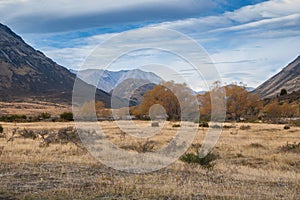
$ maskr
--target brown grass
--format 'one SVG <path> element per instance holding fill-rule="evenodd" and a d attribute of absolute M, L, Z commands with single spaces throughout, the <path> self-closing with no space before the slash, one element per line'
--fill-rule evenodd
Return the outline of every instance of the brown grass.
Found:
<path fill-rule="evenodd" d="M 130 174 L 114 170 L 103 165 L 85 151 L 70 143 L 64 145 L 58 144 L 52 144 L 47 147 L 39 147 L 40 141 L 19 138 L 7 143 L 6 138 L 0 138 L 0 199 L 16 198 L 21 199 L 300 199 L 300 156 L 298 151 L 282 151 L 285 145 L 298 143 L 300 139 L 300 128 L 293 127 L 289 130 L 283 130 L 283 125 L 251 124 L 235 124 L 234 128 L 224 129 L 219 141 L 213 151 L 219 155 L 212 169 L 207 169 L 195 164 L 190 164 L 178 161 L 167 167 L 156 172 L 145 174 Z M 144 146 L 147 140 L 134 139 L 117 128 L 115 122 L 100 122 L 101 126 L 111 141 L 119 146 L 131 151 L 144 151 Z M 18 124 L 2 123 L 5 132 L 9 135 L 14 128 L 38 130 L 50 130 L 73 126 L 73 123 L 58 123 L 43 122 L 39 123 L 28 123 Z M 175 134 L 178 128 L 172 127 L 174 123 L 167 122 L 161 133 L 151 138 L 147 147 L 152 151 L 157 150 L 169 141 Z M 189 152 L 195 152 L 199 147 L 205 135 L 206 128 L 200 128 L 198 133 Z M 135 122 L 141 126 L 151 126 L 150 122 Z M 244 125 L 250 125 L 252 129 L 246 130 L 239 129 Z M 1 155 L 1 146 L 3 150 Z"/>
<path fill-rule="evenodd" d="M 18 102 L 20 103 L 15 102 L 11 103 L 5 102 L 0 102 L 0 111 L 1 115 L 10 115 L 18 113 L 18 115 L 35 116 L 45 112 L 49 113 L 53 116 L 59 116 L 61 113 L 66 112 L 70 112 L 71 110 L 71 106 L 67 105 L 53 103 L 36 101 L 31 103 L 25 102 Z"/>

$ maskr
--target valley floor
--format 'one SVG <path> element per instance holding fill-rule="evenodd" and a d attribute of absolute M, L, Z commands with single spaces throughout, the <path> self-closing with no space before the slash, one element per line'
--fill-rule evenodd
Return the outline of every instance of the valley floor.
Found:
<path fill-rule="evenodd" d="M 300 142 L 300 127 L 292 127 L 288 130 L 283 129 L 284 125 L 252 124 L 226 124 L 231 127 L 223 129 L 222 135 L 213 151 L 218 157 L 214 162 L 214 166 L 207 169 L 198 164 L 188 164 L 179 160 L 167 167 L 153 173 L 141 174 L 133 174 L 117 171 L 107 167 L 96 160 L 86 151 L 73 144 L 51 144 L 47 147 L 41 146 L 41 139 L 34 140 L 30 139 L 16 138 L 11 142 L 7 142 L 7 138 L 0 138 L 0 199 L 300 199 L 300 145 L 295 145 Z M 134 150 L 135 141 L 128 136 L 123 137 L 121 132 L 114 122 L 100 122 L 101 127 L 106 131 L 110 140 L 125 149 Z M 73 126 L 73 123 L 62 123 L 40 122 L 38 123 L 25 123 L 21 124 L 3 123 L 4 131 L 10 134 L 14 128 L 33 130 L 46 129 L 50 130 Z M 163 134 L 155 135 L 152 140 L 155 145 L 154 150 L 170 140 L 178 129 L 170 122 L 166 122 Z M 194 147 L 201 143 L 205 135 L 207 128 L 200 128 L 189 152 L 195 151 Z M 135 122 L 146 127 L 148 122 Z"/>

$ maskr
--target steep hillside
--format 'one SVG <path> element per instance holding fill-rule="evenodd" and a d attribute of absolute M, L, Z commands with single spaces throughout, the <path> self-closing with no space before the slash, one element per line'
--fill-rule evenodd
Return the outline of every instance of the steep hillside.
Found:
<path fill-rule="evenodd" d="M 72 99 L 72 92 L 74 83 L 76 76 L 63 67 L 57 64 L 41 52 L 36 50 L 24 42 L 24 40 L 5 25 L 0 24 L 0 101 L 28 101 L 37 100 L 70 104 Z M 98 100 L 102 100 L 108 106 L 110 102 L 110 95 L 104 91 L 97 90 L 97 94 L 96 96 Z M 87 88 L 94 87 L 82 82 L 82 87 Z"/>
<path fill-rule="evenodd" d="M 287 91 L 287 94 L 291 94 L 292 92 L 296 92 L 300 90 L 300 56 L 299 55 L 294 61 L 287 66 L 281 71 L 277 74 L 265 82 L 253 91 L 253 93 L 259 94 L 262 98 L 269 98 L 274 97 L 278 95 L 280 95 L 281 91 L 283 90 Z"/>

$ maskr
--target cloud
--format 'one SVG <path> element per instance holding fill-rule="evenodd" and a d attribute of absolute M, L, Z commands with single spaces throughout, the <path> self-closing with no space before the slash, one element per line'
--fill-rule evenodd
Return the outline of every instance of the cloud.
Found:
<path fill-rule="evenodd" d="M 116 0 L 112 1 L 106 0 L 97 1 L 89 0 L 84 1 L 76 0 L 69 0 L 43 1 L 37 0 L 19 1 L 13 0 L 0 5 L 0 12 L 7 14 L 2 17 L 2 21 L 14 28 L 19 32 L 26 33 L 40 33 L 61 32 L 85 29 L 96 27 L 108 27 L 122 25 L 126 24 L 159 22 L 169 20 L 175 20 L 183 18 L 199 16 L 204 16 L 212 12 L 217 5 L 214 1 L 198 0 L 189 0 L 185 1 L 175 0 L 166 1 L 150 0 L 145 0 L 141 1 L 137 0 L 128 1 Z"/>
<path fill-rule="evenodd" d="M 249 5 L 231 12 L 227 12 L 221 15 L 197 18 L 193 18 L 185 20 L 180 20 L 173 22 L 162 23 L 156 26 L 167 28 L 175 29 L 188 35 L 195 39 L 207 49 L 221 75 L 225 82 L 229 83 L 233 81 L 242 81 L 251 86 L 257 86 L 277 72 L 300 54 L 299 50 L 300 38 L 300 1 L 286 0 L 273 0 L 254 5 Z M 238 77 L 236 73 L 241 73 Z"/>
<path fill-rule="evenodd" d="M 55 26 L 56 20 L 46 14 L 41 14 L 46 17 L 40 22 L 47 22 L 48 16 L 50 20 L 48 24 L 50 31 L 72 30 L 77 28 L 92 27 L 99 23 L 109 27 L 114 30 L 99 30 L 83 31 L 84 35 L 78 32 L 64 33 L 56 33 L 39 35 L 43 41 L 38 43 L 27 35 L 30 42 L 61 64 L 69 68 L 79 69 L 85 59 L 93 50 L 97 46 L 107 39 L 124 30 L 138 29 L 143 36 L 148 27 L 165 28 L 178 31 L 189 36 L 205 48 L 214 62 L 207 62 L 215 64 L 225 82 L 229 83 L 242 81 L 251 86 L 257 86 L 274 74 L 300 54 L 299 50 L 300 38 L 300 17 L 299 13 L 300 2 L 291 0 L 273 0 L 253 5 L 246 6 L 231 12 L 219 13 L 214 13 L 210 16 L 186 18 L 192 16 L 195 9 L 184 6 L 185 3 L 170 6 L 165 13 L 171 16 L 163 17 L 162 12 L 168 4 L 161 5 L 161 9 L 157 9 L 158 15 L 153 17 L 145 15 L 138 19 L 136 15 L 130 15 L 127 19 L 125 14 L 129 11 L 139 10 L 139 16 L 142 12 L 155 15 L 154 9 L 160 4 L 151 0 L 141 3 L 133 1 L 127 8 L 123 8 L 124 4 L 121 1 L 115 5 L 108 3 L 102 8 L 97 8 L 95 2 L 90 15 L 78 10 L 78 5 L 57 16 L 60 22 Z M 191 77 L 193 70 L 185 66 L 180 60 L 165 56 L 157 56 L 149 53 L 144 55 L 142 60 L 137 59 L 135 55 L 124 57 L 116 68 L 128 68 L 146 64 L 150 62 L 159 62 L 177 69 L 183 74 L 189 77 L 190 82 L 197 82 L 196 77 Z M 154 35 L 159 41 L 149 41 L 153 44 L 162 42 L 166 45 L 172 45 L 175 41 L 178 45 L 181 41 L 165 37 L 158 32 Z M 121 40 L 116 43 L 120 47 L 133 45 L 140 43 L 141 47 L 148 45 L 144 40 L 136 40 L 132 38 L 127 40 Z M 37 32 L 42 32 L 44 28 L 37 23 L 23 29 L 29 31 L 36 25 Z M 27 14 L 24 10 L 25 14 L 11 15 L 10 20 L 21 20 L 21 16 L 31 16 L 31 13 Z M 111 50 L 108 48 L 103 54 L 103 59 L 110 59 Z M 182 46 L 192 58 L 196 53 L 186 47 Z M 57 9 L 49 4 L 49 13 L 56 13 Z M 147 19 L 158 20 L 152 24 L 143 24 Z M 186 11 L 178 15 L 174 12 L 180 8 Z M 225 5 L 232 1 L 218 0 L 213 2 L 221 2 Z M 122 23 L 122 28 L 116 29 L 113 24 Z M 151 4 L 153 9 L 146 8 L 147 3 Z M 118 15 L 114 18 L 111 14 L 118 11 Z M 107 18 L 105 22 L 96 21 L 102 18 Z M 161 23 L 156 23 L 161 19 L 168 19 Z M 75 19 L 69 23 L 64 20 Z M 209 3 L 208 8 L 215 5 Z M 84 24 L 85 20 L 92 22 Z M 130 23 L 127 29 L 125 23 Z M 83 10 L 89 9 L 83 6 Z M 32 16 L 38 16 L 34 12 Z M 198 83 L 197 88 L 201 89 Z M 71 13 L 75 13 L 75 18 Z M 93 18 L 94 13 L 97 17 Z"/>
<path fill-rule="evenodd" d="M 268 19 L 264 19 L 257 21 L 244 24 L 230 27 L 217 29 L 209 32 L 217 32 L 234 31 L 238 31 L 245 30 L 262 28 L 266 30 L 266 29 L 270 30 L 271 29 L 281 29 L 289 27 L 293 27 L 298 28 L 300 25 L 300 14 L 296 13 L 298 14 L 293 14 L 281 17 L 277 17 Z M 278 25 L 280 24 L 281 26 Z"/>

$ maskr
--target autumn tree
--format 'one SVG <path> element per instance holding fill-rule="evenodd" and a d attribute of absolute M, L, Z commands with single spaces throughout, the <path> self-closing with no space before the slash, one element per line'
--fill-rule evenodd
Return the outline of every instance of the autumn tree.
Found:
<path fill-rule="evenodd" d="M 96 117 L 94 116 L 101 117 L 107 117 L 111 116 L 111 114 L 110 110 L 105 108 L 104 105 L 104 103 L 100 101 L 97 102 L 91 101 L 87 102 L 84 102 L 82 106 L 79 107 L 77 113 L 80 118 L 87 120 L 93 119 Z"/>
<path fill-rule="evenodd" d="M 267 118 L 274 120 L 276 122 L 278 122 L 280 118 L 291 118 L 297 116 L 299 113 L 298 105 L 286 102 L 279 102 L 278 99 L 275 99 L 266 104 L 264 108 L 264 113 L 265 113 Z"/>
<path fill-rule="evenodd" d="M 104 118 L 108 118 L 112 116 L 111 110 L 104 107 L 104 103 L 100 101 L 99 101 L 95 103 L 95 106 L 97 117 Z"/>
<path fill-rule="evenodd" d="M 257 116 L 262 108 L 262 103 L 258 95 L 253 94 L 247 91 L 245 85 L 239 84 L 241 85 L 232 84 L 227 86 L 223 86 L 226 93 L 226 112 L 228 118 L 234 120 L 238 120 L 242 117 L 251 116 Z M 211 92 L 206 92 L 206 93 L 198 95 L 198 99 L 200 106 L 200 117 L 207 120 L 210 119 L 210 113 L 212 112 L 211 97 Z M 215 90 L 220 86 L 216 86 L 212 88 Z"/>
<path fill-rule="evenodd" d="M 227 115 L 232 119 L 239 120 L 241 117 L 246 116 L 257 116 L 262 108 L 262 103 L 258 95 L 248 92 L 245 85 L 241 84 L 242 85 L 232 84 L 231 85 L 225 86 L 226 95 L 227 109 Z"/>
<path fill-rule="evenodd" d="M 164 109 L 169 120 L 178 120 L 182 118 L 182 117 L 187 118 L 194 117 L 191 115 L 195 115 L 195 106 L 197 106 L 196 101 L 193 101 L 193 95 L 191 90 L 184 84 L 176 84 L 172 81 L 166 82 L 156 86 L 151 90 L 147 91 L 143 97 L 141 104 L 132 110 L 132 114 L 141 118 L 149 117 L 149 112 L 152 106 L 157 104 L 161 105 Z M 184 112 L 185 116 L 182 115 Z"/>
<path fill-rule="evenodd" d="M 211 116 L 212 109 L 211 100 L 211 94 L 210 92 L 206 92 L 203 94 L 198 94 L 197 97 L 199 102 L 200 108 L 200 115 L 201 119 L 206 120 L 204 121 L 209 121 Z"/>

